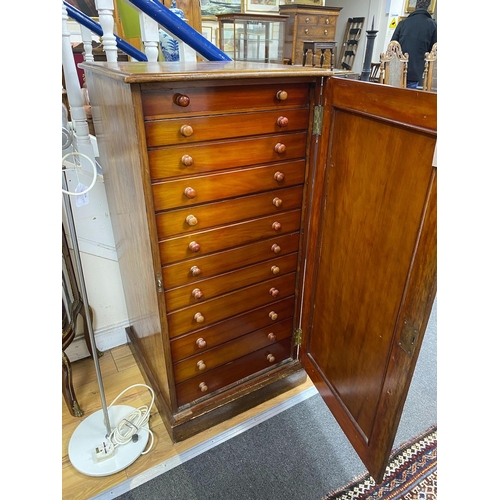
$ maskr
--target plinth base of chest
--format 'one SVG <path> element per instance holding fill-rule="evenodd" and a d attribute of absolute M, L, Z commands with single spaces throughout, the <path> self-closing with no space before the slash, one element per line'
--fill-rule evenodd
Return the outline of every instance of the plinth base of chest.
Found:
<path fill-rule="evenodd" d="M 283 362 L 274 368 L 241 381 L 200 402 L 174 413 L 169 406 L 154 377 L 141 350 L 140 344 L 132 327 L 126 329 L 129 345 L 146 383 L 155 391 L 155 403 L 166 428 L 173 442 L 179 442 L 197 434 L 269 400 L 307 381 L 307 376 L 299 361 L 290 359 Z"/>

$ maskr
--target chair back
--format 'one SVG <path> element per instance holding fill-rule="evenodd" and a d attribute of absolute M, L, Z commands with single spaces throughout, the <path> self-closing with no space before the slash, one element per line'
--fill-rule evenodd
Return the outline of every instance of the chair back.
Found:
<path fill-rule="evenodd" d="M 405 88 L 407 81 L 407 70 L 409 57 L 407 53 L 403 54 L 402 52 L 401 45 L 396 41 L 391 41 L 388 46 L 386 52 L 380 54 L 380 72 L 379 83 Z"/>
<path fill-rule="evenodd" d="M 379 80 L 380 62 L 375 62 L 377 63 L 372 62 L 371 65 L 371 69 L 369 77 L 369 81 L 372 82 L 377 82 L 378 84 Z"/>
<path fill-rule="evenodd" d="M 426 52 L 424 59 L 423 87 L 423 91 L 437 91 L 437 78 L 434 78 L 437 72 L 437 41 L 433 46 L 430 52 Z"/>

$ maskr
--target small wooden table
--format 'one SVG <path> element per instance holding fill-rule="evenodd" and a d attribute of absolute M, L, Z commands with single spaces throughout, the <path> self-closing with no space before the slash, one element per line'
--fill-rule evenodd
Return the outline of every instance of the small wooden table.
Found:
<path fill-rule="evenodd" d="M 312 41 L 308 40 L 303 42 L 303 58 L 302 65 L 305 66 L 306 61 L 307 53 L 310 49 L 312 52 L 312 66 L 315 67 L 315 55 L 318 50 L 321 50 L 320 61 L 320 67 L 323 66 L 325 50 L 330 50 L 331 55 L 330 60 L 330 69 L 333 69 L 334 51 L 335 46 L 336 42 Z"/>

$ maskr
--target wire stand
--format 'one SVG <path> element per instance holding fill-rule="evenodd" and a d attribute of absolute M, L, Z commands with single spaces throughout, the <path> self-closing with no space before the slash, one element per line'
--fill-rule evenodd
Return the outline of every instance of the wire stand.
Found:
<path fill-rule="evenodd" d="M 65 172 L 63 170 L 63 197 L 67 215 L 70 238 L 73 245 L 75 260 L 83 304 L 88 327 L 93 359 L 97 376 L 102 405 L 102 409 L 91 415 L 81 422 L 74 432 L 70 440 L 68 451 L 69 458 L 74 468 L 83 474 L 91 476 L 106 476 L 119 472 L 133 463 L 142 453 L 146 447 L 149 438 L 148 431 L 149 427 L 147 422 L 143 428 L 137 430 L 138 439 L 132 440 L 125 445 L 117 447 L 110 458 L 99 461 L 97 451 L 98 447 L 106 442 L 116 426 L 135 409 L 129 406 L 114 406 L 108 413 L 100 367 L 89 306 L 78 242 Z M 91 162 L 94 169 L 94 180 L 87 192 L 93 187 L 97 175 L 95 163 L 89 158 L 83 154 L 75 152 L 65 156 L 75 155 L 82 156 Z"/>

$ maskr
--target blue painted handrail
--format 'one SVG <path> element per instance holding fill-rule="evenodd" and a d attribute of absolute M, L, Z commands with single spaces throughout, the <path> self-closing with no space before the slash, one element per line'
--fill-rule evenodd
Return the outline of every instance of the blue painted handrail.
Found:
<path fill-rule="evenodd" d="M 65 6 L 69 17 L 73 18 L 76 21 L 86 27 L 91 31 L 99 36 L 103 37 L 103 30 L 100 24 L 99 24 L 82 12 L 63 0 Z M 131 57 L 138 61 L 148 62 L 148 60 L 146 55 L 119 37 L 115 35 L 117 47 Z"/>
<path fill-rule="evenodd" d="M 202 56 L 211 61 L 231 61 L 232 59 L 188 24 L 173 13 L 166 7 L 155 0 L 128 0 L 129 3 L 133 5 L 153 19 L 164 28 L 192 48 Z"/>

